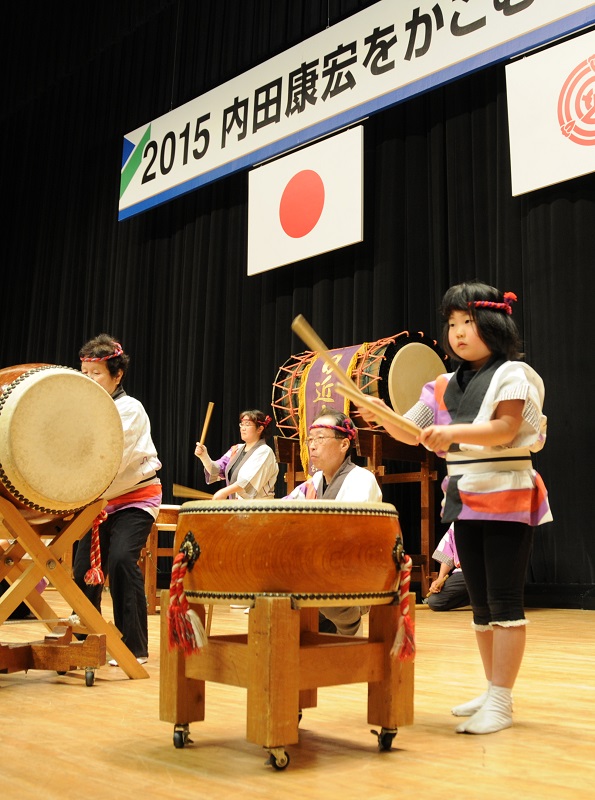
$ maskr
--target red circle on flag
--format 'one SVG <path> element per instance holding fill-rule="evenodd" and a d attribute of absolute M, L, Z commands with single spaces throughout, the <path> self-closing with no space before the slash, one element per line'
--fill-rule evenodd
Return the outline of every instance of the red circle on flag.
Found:
<path fill-rule="evenodd" d="M 293 238 L 300 238 L 306 235 L 315 227 L 319 220 L 324 206 L 325 195 L 324 184 L 319 174 L 312 170 L 302 170 L 291 178 L 284 189 L 279 206 L 279 214 L 280 222 L 286 234 Z"/>

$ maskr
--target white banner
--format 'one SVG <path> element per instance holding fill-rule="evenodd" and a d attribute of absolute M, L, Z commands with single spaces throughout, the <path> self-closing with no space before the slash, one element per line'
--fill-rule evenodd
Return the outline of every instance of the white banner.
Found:
<path fill-rule="evenodd" d="M 591 32 L 510 65 L 506 69 L 513 195 L 518 195 L 595 171 L 595 32 Z"/>
<path fill-rule="evenodd" d="M 254 170 L 249 175 L 248 228 L 248 276 L 361 241 L 363 237 L 363 128 L 360 126 L 300 150 Z"/>
<path fill-rule="evenodd" d="M 224 84 L 124 136 L 120 192 L 119 219 L 126 218 L 227 175 L 269 159 L 335 131 L 422 92 L 595 23 L 595 3 L 582 0 L 382 0 Z"/>

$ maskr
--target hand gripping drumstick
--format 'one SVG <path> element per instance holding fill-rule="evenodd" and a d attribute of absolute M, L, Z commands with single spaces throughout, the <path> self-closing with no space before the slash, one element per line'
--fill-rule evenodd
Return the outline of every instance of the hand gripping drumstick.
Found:
<path fill-rule="evenodd" d="M 437 588 L 441 588 L 445 583 L 449 577 L 450 573 L 446 573 L 444 577 L 443 578 L 438 580 L 437 583 L 438 584 Z M 429 598 L 432 593 L 430 589 L 426 595 L 426 599 Z"/>
<path fill-rule="evenodd" d="M 377 406 L 362 392 L 358 388 L 339 365 L 331 357 L 326 346 L 302 315 L 298 315 L 293 321 L 291 326 L 293 331 L 302 339 L 307 346 L 318 354 L 335 374 L 341 384 L 336 387 L 337 392 L 347 397 L 355 404 L 371 410 L 380 421 L 391 423 L 405 431 L 411 435 L 416 437 L 421 433 L 421 429 L 411 421 L 399 415 L 391 409 Z"/>
<path fill-rule="evenodd" d="M 214 406 L 214 402 L 209 402 L 206 413 L 202 431 L 199 441 L 199 444 L 202 445 L 204 444 L 204 440 L 206 436 L 212 413 Z"/>

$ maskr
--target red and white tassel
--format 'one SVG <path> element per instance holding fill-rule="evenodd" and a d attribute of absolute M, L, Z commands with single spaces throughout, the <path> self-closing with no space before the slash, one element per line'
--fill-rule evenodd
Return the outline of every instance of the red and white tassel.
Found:
<path fill-rule="evenodd" d="M 108 515 L 105 510 L 102 510 L 93 522 L 91 536 L 90 561 L 90 568 L 84 576 L 84 580 L 87 585 L 102 585 L 105 581 L 104 574 L 102 570 L 101 555 L 99 535 L 99 525 L 106 520 Z"/>
<path fill-rule="evenodd" d="M 168 610 L 168 641 L 170 650 L 177 648 L 181 649 L 187 656 L 198 652 L 207 644 L 207 636 L 202 621 L 196 612 L 190 608 L 183 586 L 183 581 L 187 571 L 188 563 L 188 557 L 186 552 L 181 550 L 176 556 L 173 563 L 170 587 L 170 602 Z"/>

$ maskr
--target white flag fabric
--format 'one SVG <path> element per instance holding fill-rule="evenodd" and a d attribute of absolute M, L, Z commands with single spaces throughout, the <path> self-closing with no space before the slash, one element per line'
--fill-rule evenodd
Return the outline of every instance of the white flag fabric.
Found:
<path fill-rule="evenodd" d="M 249 173 L 248 223 L 248 276 L 362 241 L 363 235 L 363 127 L 358 126 L 255 169 Z"/>
<path fill-rule="evenodd" d="M 506 71 L 512 179 L 512 194 L 518 195 L 595 171 L 595 32 L 590 32 L 507 66 Z"/>

